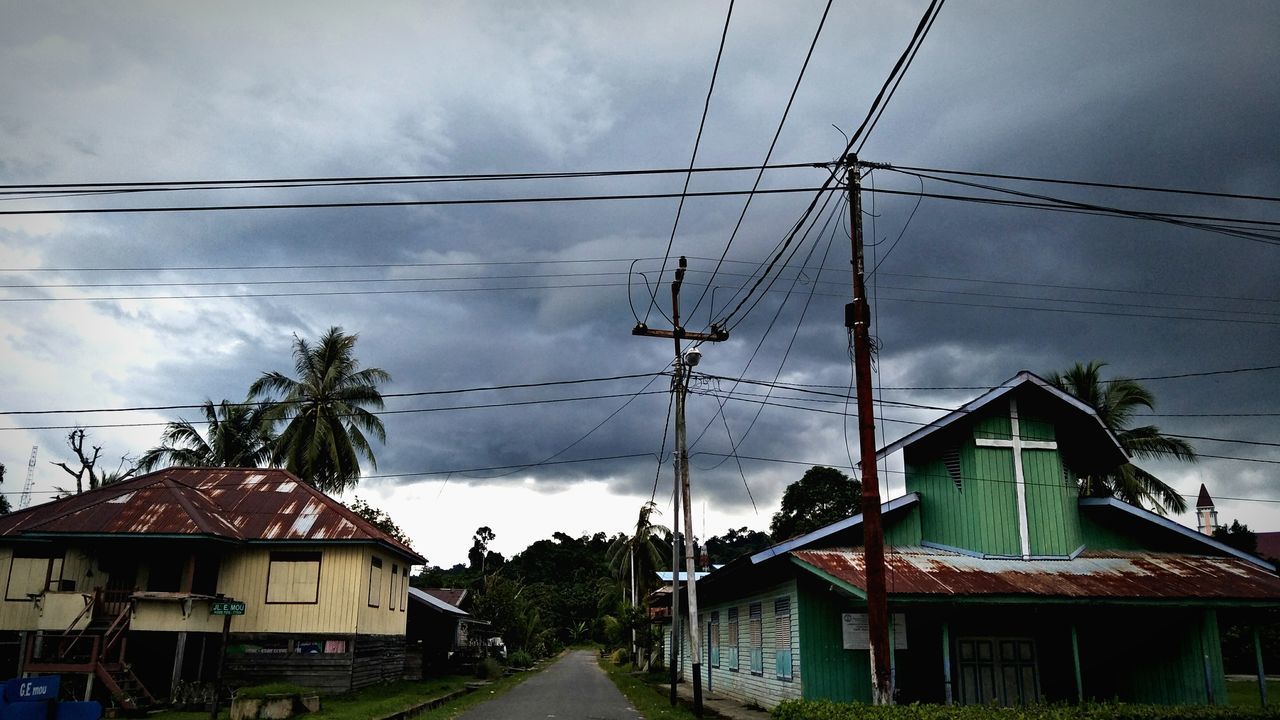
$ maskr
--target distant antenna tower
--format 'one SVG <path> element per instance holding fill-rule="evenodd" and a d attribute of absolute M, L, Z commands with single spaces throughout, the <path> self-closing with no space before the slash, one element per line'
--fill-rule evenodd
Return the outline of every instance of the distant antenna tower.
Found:
<path fill-rule="evenodd" d="M 30 459 L 28 465 L 28 470 L 23 491 L 19 501 L 19 510 L 27 508 L 31 500 L 31 494 L 35 469 L 37 460 L 38 445 L 32 447 Z"/>

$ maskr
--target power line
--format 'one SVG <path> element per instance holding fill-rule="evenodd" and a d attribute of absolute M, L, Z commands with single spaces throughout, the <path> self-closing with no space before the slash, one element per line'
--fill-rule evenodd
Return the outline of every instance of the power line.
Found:
<path fill-rule="evenodd" d="M 0 210 L 0 216 L 162 213 L 174 213 L 220 211 L 343 208 L 357 208 L 492 205 L 667 199 L 682 197 L 725 197 L 750 194 L 786 194 L 815 192 L 815 188 L 774 188 L 749 191 L 737 190 L 703 191 L 684 193 L 652 193 L 515 197 L 380 201 L 344 201 L 300 203 L 239 204 L 141 207 L 118 207 Z"/>
<path fill-rule="evenodd" d="M 512 401 L 444 407 L 367 411 L 368 415 L 383 416 L 442 412 L 466 410 L 501 408 L 620 398 L 625 397 L 629 398 L 628 403 L 639 396 L 658 394 L 666 391 L 642 391 L 634 393 L 624 393 L 519 401 Z M 88 429 L 149 427 L 162 427 L 174 424 L 170 422 L 146 422 L 140 423 L 87 424 L 14 427 L 0 427 L 0 432 L 13 431 Z M 356 413 L 336 415 L 340 418 L 357 417 Z"/>
<path fill-rule="evenodd" d="M 661 266 L 655 284 L 660 285 L 669 259 L 682 213 L 698 151 L 704 130 L 726 41 L 734 6 L 734 0 L 730 0 L 726 14 L 712 73 L 689 163 L 690 172 L 685 175 L 684 183 Z M 649 305 L 643 320 L 636 319 L 642 323 L 647 322 L 650 313 L 657 303 L 655 295 L 651 294 Z M 674 326 L 674 322 L 668 316 L 667 320 Z"/>
<path fill-rule="evenodd" d="M 393 398 L 435 396 L 490 391 L 572 385 L 651 377 L 656 373 L 637 373 L 612 376 L 526 383 L 518 383 L 439 390 L 392 393 L 381 394 L 382 399 Z M 81 409 L 0 411 L 0 415 L 34 415 L 103 413 L 197 409 L 203 408 L 204 404 L 174 404 L 168 405 Z M 304 401 L 254 401 L 250 402 L 226 403 L 229 407 L 259 407 L 271 405 L 290 404 Z"/>
<path fill-rule="evenodd" d="M 149 191 L 163 191 L 173 189 L 246 189 L 309 187 L 367 185 L 395 183 L 434 183 L 511 180 L 570 179 L 636 176 L 687 173 L 716 173 L 754 171 L 762 168 L 755 165 L 738 165 L 695 168 L 666 168 L 572 171 L 416 175 L 349 176 L 243 179 L 76 183 L 14 184 L 0 184 L 0 195 L 18 192 L 74 192 L 79 189 L 92 192 L 139 189 Z M 780 163 L 767 166 L 767 170 L 813 168 L 815 163 Z"/>
<path fill-rule="evenodd" d="M 1087 187 L 1185 195 L 1271 202 L 1280 202 L 1280 197 L 1251 194 L 1242 194 L 1178 188 L 1072 180 L 1019 175 L 943 169 L 897 165 L 896 169 L 920 173 L 929 173 L 1009 180 Z"/>
<path fill-rule="evenodd" d="M 873 108 L 875 116 L 863 134 L 855 153 L 860 153 L 894 95 L 906 73 L 910 67 L 942 8 L 946 0 L 940 0 L 934 8 L 932 3 L 925 15 L 928 19 L 922 31 L 918 28 L 909 45 L 910 53 L 899 72 L 895 67 L 895 72 L 891 74 L 893 81 L 892 87 L 882 103 L 878 99 Z"/>
<path fill-rule="evenodd" d="M 762 164 L 767 165 L 776 147 L 821 34 L 832 5 L 832 0 L 828 0 L 789 97 Z M 754 192 L 759 186 L 764 174 L 762 170 L 757 175 L 752 186 L 753 193 L 748 194 L 738 218 L 707 284 L 689 312 L 688 317 L 693 318 L 705 297 L 734 242 L 754 197 Z"/>

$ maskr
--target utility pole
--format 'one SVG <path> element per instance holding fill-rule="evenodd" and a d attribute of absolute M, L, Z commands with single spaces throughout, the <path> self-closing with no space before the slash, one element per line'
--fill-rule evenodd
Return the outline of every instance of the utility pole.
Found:
<path fill-rule="evenodd" d="M 677 451 L 674 455 L 675 469 L 673 491 L 672 554 L 671 566 L 672 570 L 671 614 L 672 627 L 671 631 L 670 670 L 670 705 L 675 708 L 677 702 L 677 685 L 679 678 L 679 654 L 681 631 L 680 617 L 679 560 L 680 538 L 679 526 L 680 510 L 680 455 Z M 677 399 L 679 396 L 679 380 L 673 378 L 672 391 Z"/>
<path fill-rule="evenodd" d="M 864 279 L 864 260 L 859 165 L 856 154 L 848 154 L 846 161 L 852 232 L 853 302 L 846 305 L 845 324 L 852 331 L 853 339 L 860 459 L 862 474 L 862 502 L 865 568 L 871 665 L 872 698 L 875 705 L 892 704 L 891 669 L 883 533 L 877 472 L 874 410 L 872 402 L 870 316 Z"/>
<path fill-rule="evenodd" d="M 703 713 L 701 674 L 701 636 L 698 619 L 692 513 L 685 426 L 685 401 L 687 394 L 688 375 L 702 354 L 693 348 L 686 354 L 682 347 L 682 340 L 718 342 L 728 339 L 727 331 L 712 325 L 710 333 L 688 332 L 680 325 L 679 306 L 679 294 L 687 267 L 687 259 L 681 255 L 672 286 L 672 331 L 649 329 L 644 323 L 638 323 L 632 332 L 636 335 L 651 337 L 671 337 L 674 343 L 675 392 L 677 475 L 680 485 L 679 502 L 682 507 L 685 531 L 684 543 L 689 632 L 691 641 L 690 654 L 694 700 L 693 713 L 700 718 Z M 678 597 L 678 570 L 673 566 L 673 597 Z M 678 641 L 675 631 L 673 612 L 673 648 Z"/>

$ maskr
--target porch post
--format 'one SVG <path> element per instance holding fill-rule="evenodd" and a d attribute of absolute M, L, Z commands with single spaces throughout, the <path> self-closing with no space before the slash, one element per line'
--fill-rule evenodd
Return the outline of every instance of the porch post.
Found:
<path fill-rule="evenodd" d="M 949 626 L 947 621 L 943 619 L 942 624 L 942 649 L 944 682 L 945 702 L 948 706 L 953 704 L 953 692 L 950 653 Z"/>
<path fill-rule="evenodd" d="M 1078 636 L 1077 624 L 1073 621 L 1071 625 L 1071 640 L 1073 660 L 1074 673 L 1078 704 L 1083 704 L 1084 698 Z"/>
<path fill-rule="evenodd" d="M 1267 706 L 1267 696 L 1266 679 L 1264 667 L 1260 636 L 1257 626 L 1253 626 L 1253 635 L 1258 684 L 1260 696 L 1261 707 L 1265 709 Z"/>
<path fill-rule="evenodd" d="M 180 631 L 177 635 L 175 647 L 174 665 L 171 677 L 170 692 L 171 698 L 179 682 L 182 678 L 182 672 L 185 656 L 185 647 L 187 639 L 187 631 Z"/>

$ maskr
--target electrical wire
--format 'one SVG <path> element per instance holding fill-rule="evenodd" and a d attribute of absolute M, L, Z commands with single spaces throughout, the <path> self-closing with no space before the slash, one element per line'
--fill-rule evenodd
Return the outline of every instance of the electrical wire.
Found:
<path fill-rule="evenodd" d="M 660 285 L 669 259 L 682 213 L 698 151 L 703 134 L 726 41 L 734 6 L 734 0 L 730 0 L 728 7 L 708 89 L 689 163 L 690 172 L 685 176 L 684 183 L 660 270 L 655 284 Z M 656 305 L 656 294 L 651 293 L 651 300 L 642 323 L 647 322 L 651 311 Z M 664 317 L 670 325 L 676 324 L 663 312 Z M 694 317 L 691 311 L 687 317 Z"/>
<path fill-rule="evenodd" d="M 828 0 L 789 97 L 764 159 L 762 166 L 767 166 L 776 147 L 813 54 L 831 8 L 833 0 Z M 728 240 L 706 286 L 695 302 L 688 316 L 693 317 L 705 297 L 736 238 L 754 197 L 754 192 L 747 195 L 742 209 Z M 764 174 L 762 169 L 757 175 L 753 183 L 752 190 L 758 189 Z"/>
<path fill-rule="evenodd" d="M 573 385 L 642 378 L 665 374 L 664 373 L 638 373 L 578 379 L 481 386 L 440 390 L 420 391 L 411 391 L 381 394 L 382 399 L 413 397 L 435 396 L 516 389 L 523 389 Z M 45 410 L 10 410 L 0 411 L 0 416 L 11 415 L 33 415 L 103 413 L 197 409 L 204 408 L 203 404 L 172 404 L 166 405 L 81 409 Z M 258 407 L 279 405 L 305 401 L 253 401 L 226 403 L 228 407 Z"/>
<path fill-rule="evenodd" d="M 555 179 L 584 179 L 672 174 L 745 172 L 759 170 L 756 165 L 739 165 L 696 168 L 660 168 L 609 170 L 418 175 L 404 175 L 243 179 L 124 182 L 19 184 L 0 184 L 0 196 L 18 193 L 99 193 L 103 191 L 137 191 L 158 192 L 176 190 L 260 189 L 371 185 Z M 767 167 L 774 170 L 808 168 L 813 167 L 814 163 L 781 163 Z"/>
<path fill-rule="evenodd" d="M 163 213 L 292 209 L 413 207 L 524 204 L 667 199 L 682 197 L 726 197 L 751 194 L 786 194 L 815 192 L 818 188 L 795 187 L 785 188 L 758 189 L 753 191 L 738 190 L 704 191 L 684 193 L 644 193 L 622 194 L 508 197 L 363 201 L 334 201 L 328 202 L 204 205 L 137 207 L 112 207 L 0 210 L 0 216 Z"/>

